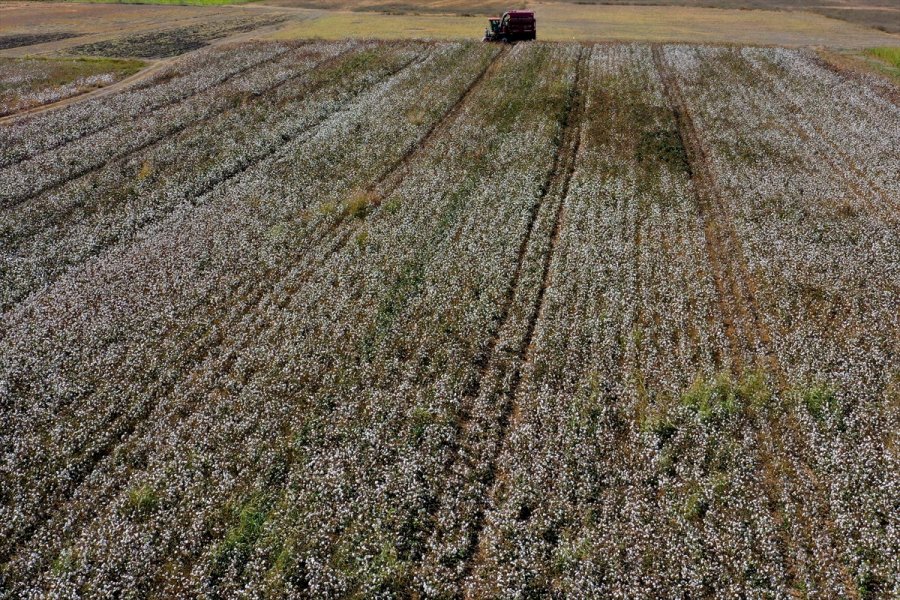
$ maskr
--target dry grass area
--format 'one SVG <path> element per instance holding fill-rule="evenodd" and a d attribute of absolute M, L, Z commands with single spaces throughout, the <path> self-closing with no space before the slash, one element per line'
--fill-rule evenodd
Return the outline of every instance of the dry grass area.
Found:
<path fill-rule="evenodd" d="M 745 10 L 758 9 L 788 11 L 807 11 L 857 24 L 900 34 L 900 4 L 895 0 L 578 0 L 582 4 L 613 5 L 632 5 L 637 4 L 667 6 L 710 7 Z"/>
<path fill-rule="evenodd" d="M 844 47 L 870 46 L 877 40 L 886 45 L 898 42 L 896 37 L 851 24 L 809 13 L 759 10 L 733 10 L 692 7 L 627 6 L 593 6 L 563 3 L 535 4 L 537 11 L 551 27 L 550 33 L 557 39 L 597 39 L 666 41 L 673 40 L 699 42 L 730 42 L 746 44 L 805 45 L 828 45 Z"/>
<path fill-rule="evenodd" d="M 675 41 L 798 46 L 815 45 L 855 48 L 897 44 L 897 36 L 807 12 L 751 11 L 685 7 L 583 5 L 570 3 L 529 3 L 537 14 L 539 39 L 554 41 Z M 439 18 L 432 15 L 402 15 L 342 10 L 310 14 L 308 20 L 282 29 L 275 36 L 280 39 L 311 38 L 332 39 L 355 38 L 405 39 L 426 37 L 446 39 L 470 39 L 479 35 L 486 25 L 483 16 L 446 15 Z"/>
<path fill-rule="evenodd" d="M 475 0 L 428 0 L 421 2 L 411 2 L 407 0 L 261 0 L 266 5 L 286 7 L 365 12 L 382 12 L 392 14 L 450 14 L 460 16 L 498 14 L 505 10 L 525 7 L 527 3 L 523 0 L 511 0 L 507 3 L 500 0 L 487 0 L 483 2 Z"/>

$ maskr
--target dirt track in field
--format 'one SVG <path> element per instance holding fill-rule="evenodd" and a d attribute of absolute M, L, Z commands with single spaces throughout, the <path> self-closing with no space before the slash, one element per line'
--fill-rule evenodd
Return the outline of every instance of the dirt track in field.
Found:
<path fill-rule="evenodd" d="M 507 294 L 507 298 L 497 331 L 492 337 L 491 352 L 482 377 L 492 370 L 494 381 L 509 381 L 508 387 L 500 393 L 501 406 L 499 427 L 492 454 L 487 457 L 488 493 L 478 511 L 471 536 L 471 552 L 462 572 L 463 580 L 467 580 L 484 556 L 482 534 L 485 528 L 487 510 L 495 503 L 508 478 L 500 459 L 508 444 L 510 434 L 517 424 L 519 412 L 517 397 L 522 378 L 534 357 L 534 337 L 537 325 L 543 315 L 544 299 L 552 278 L 551 266 L 564 217 L 566 196 L 574 172 L 580 144 L 582 115 L 584 107 L 584 93 L 581 87 L 583 52 L 577 62 L 569 103 L 561 123 L 562 133 L 552 167 L 541 196 L 532 210 L 527 230 L 519 249 L 516 268 Z M 534 258 L 533 248 L 540 248 L 540 285 L 530 306 L 522 307 L 528 314 L 524 335 L 510 360 L 493 356 L 498 339 L 503 332 L 513 303 L 519 294 L 520 280 L 529 258 Z M 542 235 L 539 224 L 542 208 L 552 213 L 550 230 Z M 471 597 L 467 588 L 465 597 Z"/>
<path fill-rule="evenodd" d="M 65 107 L 74 103 L 90 99 L 97 99 L 117 93 L 127 87 L 141 83 L 157 73 L 174 59 L 155 62 L 142 70 L 113 84 L 57 101 L 14 113 L 0 118 L 0 125 L 12 122 L 22 118 Z"/>

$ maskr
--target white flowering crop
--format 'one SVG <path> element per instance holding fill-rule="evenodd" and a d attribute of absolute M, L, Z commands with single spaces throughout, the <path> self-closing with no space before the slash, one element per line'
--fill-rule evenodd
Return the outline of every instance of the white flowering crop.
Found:
<path fill-rule="evenodd" d="M 685 46 L 345 42 L 254 43 L 203 50 L 136 87 L 0 127 L 0 597 L 590 597 L 890 597 L 898 593 L 898 403 L 900 111 L 869 85 L 831 72 L 805 51 Z"/>

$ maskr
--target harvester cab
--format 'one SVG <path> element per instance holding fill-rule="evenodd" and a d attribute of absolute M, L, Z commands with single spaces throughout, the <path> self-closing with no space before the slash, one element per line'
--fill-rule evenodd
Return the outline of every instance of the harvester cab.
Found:
<path fill-rule="evenodd" d="M 514 10 L 505 12 L 501 17 L 489 18 L 489 26 L 485 32 L 484 41 L 510 42 L 524 40 L 536 40 L 536 22 L 533 11 Z"/>

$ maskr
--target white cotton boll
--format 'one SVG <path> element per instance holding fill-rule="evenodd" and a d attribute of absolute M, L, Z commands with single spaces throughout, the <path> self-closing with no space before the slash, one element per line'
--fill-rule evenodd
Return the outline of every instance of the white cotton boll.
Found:
<path fill-rule="evenodd" d="M 897 116 L 799 51 L 686 46 L 521 44 L 507 50 L 475 43 L 353 43 L 251 44 L 244 53 L 201 52 L 145 86 L 3 130 L 4 233 L 0 394 L 9 425 L 0 434 L 4 487 L 0 521 L 8 580 L 15 595 L 66 596 L 87 588 L 113 597 L 131 589 L 164 596 L 453 594 L 463 585 L 475 596 L 522 596 L 526 591 L 622 598 L 668 595 L 788 596 L 802 583 L 812 593 L 839 597 L 850 580 L 890 586 L 895 462 L 884 440 L 897 314 L 897 249 L 888 206 L 874 201 L 897 192 L 881 119 Z M 762 356 L 781 366 L 785 376 L 763 408 L 702 399 L 711 387 L 749 385 L 747 378 L 715 379 L 717 372 L 749 370 Z M 673 81 L 707 155 L 704 166 L 677 151 L 686 135 L 670 106 Z M 583 107 L 567 131 L 559 126 L 577 74 Z M 700 173 L 714 180 L 713 200 L 701 196 Z M 109 161 L 124 135 L 130 151 Z"/>

